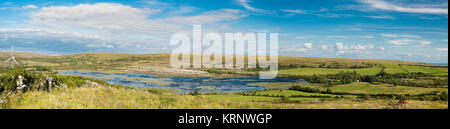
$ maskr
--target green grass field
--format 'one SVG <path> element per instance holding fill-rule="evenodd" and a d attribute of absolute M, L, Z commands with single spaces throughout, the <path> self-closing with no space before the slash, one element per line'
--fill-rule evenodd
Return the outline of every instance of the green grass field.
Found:
<path fill-rule="evenodd" d="M 299 68 L 295 69 L 281 70 L 279 71 L 279 75 L 317 75 L 332 74 L 336 74 L 342 71 L 347 72 L 351 72 L 355 71 L 360 74 L 363 75 L 374 75 L 378 74 L 381 70 L 381 68 L 379 67 L 373 67 L 371 68 L 353 69 L 338 69 L 320 68 Z"/>
<path fill-rule="evenodd" d="M 261 95 L 278 96 L 284 96 L 288 97 L 297 95 L 304 96 L 321 96 L 334 98 L 337 97 L 341 97 L 341 95 L 324 94 L 318 93 L 311 93 L 299 91 L 289 90 L 268 90 L 270 91 L 265 91 L 257 92 L 256 95 Z M 348 95 L 344 95 L 345 98 L 355 98 L 358 96 Z"/>
<path fill-rule="evenodd" d="M 403 73 L 407 73 L 407 71 L 406 71 L 398 64 L 379 64 L 385 68 L 385 72 L 389 73 L 390 74 Z"/>
<path fill-rule="evenodd" d="M 252 83 L 254 84 L 250 84 L 248 85 L 259 86 L 263 86 L 271 88 L 280 88 L 285 89 L 289 88 L 294 85 L 298 85 L 298 83 Z"/>
<path fill-rule="evenodd" d="M 398 86 L 394 86 L 390 84 L 380 84 L 376 85 L 367 83 L 353 83 L 351 84 L 334 86 L 332 87 L 327 87 L 330 89 L 334 92 L 342 93 L 363 94 L 374 94 L 372 95 L 379 94 L 385 94 L 404 95 L 408 94 L 412 95 L 416 95 L 420 94 L 429 93 L 436 91 L 440 92 L 441 91 L 445 91 L 449 92 L 447 88 L 430 88 L 414 87 Z M 321 88 L 324 92 L 327 88 Z"/>
<path fill-rule="evenodd" d="M 409 72 L 416 72 L 414 73 L 420 72 L 428 74 L 433 74 L 444 75 L 448 75 L 448 68 L 436 68 L 420 66 L 402 66 L 402 68 L 403 68 Z"/>

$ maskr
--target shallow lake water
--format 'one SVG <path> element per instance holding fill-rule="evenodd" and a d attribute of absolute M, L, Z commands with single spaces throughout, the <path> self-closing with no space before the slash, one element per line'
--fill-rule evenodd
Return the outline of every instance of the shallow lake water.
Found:
<path fill-rule="evenodd" d="M 134 87 L 139 88 L 149 88 L 172 89 L 184 93 L 193 91 L 196 89 L 202 92 L 230 92 L 249 91 L 266 89 L 268 87 L 260 86 L 254 86 L 249 84 L 257 83 L 276 82 L 290 82 L 294 83 L 299 80 L 287 78 L 277 78 L 269 80 L 262 80 L 257 77 L 232 77 L 224 78 L 202 77 L 159 77 L 152 74 L 144 73 L 111 73 L 91 72 L 69 71 L 59 71 L 59 74 L 66 75 L 75 75 L 91 77 L 97 79 L 107 81 L 108 83 L 121 85 Z"/>

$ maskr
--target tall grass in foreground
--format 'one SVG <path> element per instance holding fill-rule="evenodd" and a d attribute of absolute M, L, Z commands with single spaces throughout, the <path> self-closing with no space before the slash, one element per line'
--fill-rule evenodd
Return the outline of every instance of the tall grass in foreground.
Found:
<path fill-rule="evenodd" d="M 396 101 L 379 100 L 355 101 L 348 100 L 336 101 L 311 102 L 295 103 L 287 103 L 275 101 L 258 102 L 222 99 L 220 97 L 210 98 L 207 96 L 201 96 L 181 95 L 173 93 L 163 92 L 151 92 L 144 90 L 123 88 L 105 87 L 99 86 L 97 87 L 87 87 L 60 89 L 49 92 L 35 91 L 28 92 L 20 95 L 20 100 L 18 96 L 9 99 L 10 103 L 2 108 L 23 109 L 386 109 L 410 109 L 418 109 L 448 108 L 448 102 L 416 101 L 412 101 L 407 105 L 398 105 Z M 226 98 L 228 95 L 222 95 Z"/>

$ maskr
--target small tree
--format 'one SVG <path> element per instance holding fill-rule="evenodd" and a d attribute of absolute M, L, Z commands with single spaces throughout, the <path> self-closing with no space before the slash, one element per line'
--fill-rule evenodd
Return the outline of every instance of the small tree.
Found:
<path fill-rule="evenodd" d="M 196 96 L 200 94 L 198 90 L 199 89 L 195 89 L 193 93 L 191 94 L 195 96 Z"/>

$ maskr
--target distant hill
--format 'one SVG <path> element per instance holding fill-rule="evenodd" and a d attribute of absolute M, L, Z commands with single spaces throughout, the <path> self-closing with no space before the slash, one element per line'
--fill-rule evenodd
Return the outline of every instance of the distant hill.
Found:
<path fill-rule="evenodd" d="M 26 58 L 41 57 L 48 57 L 51 55 L 39 54 L 34 53 L 22 52 L 14 52 L 14 56 L 16 56 L 18 58 Z M 11 53 L 9 52 L 0 52 L 0 58 L 9 58 Z"/>
<path fill-rule="evenodd" d="M 55 56 L 41 54 L 22 52 L 15 52 L 14 55 L 20 60 L 21 58 L 27 60 L 31 58 L 52 59 L 59 59 L 66 58 L 89 60 L 94 61 L 111 61 L 115 60 L 118 61 L 125 60 L 129 60 L 130 58 L 134 58 L 139 60 L 152 59 L 158 59 L 159 61 L 163 61 L 170 62 L 170 54 L 166 53 L 158 54 L 135 54 L 113 53 L 86 53 L 69 55 Z M 360 59 L 338 58 L 326 58 L 304 57 L 280 56 L 279 59 L 280 64 L 293 64 L 297 65 L 320 64 L 331 64 L 335 63 L 348 64 L 353 64 L 378 63 L 399 64 L 416 65 L 432 65 L 430 64 L 416 62 L 393 60 L 369 59 Z M 0 61 L 9 58 L 10 54 L 9 52 L 0 52 Z M 442 64 L 432 64 L 435 65 L 444 65 Z"/>

